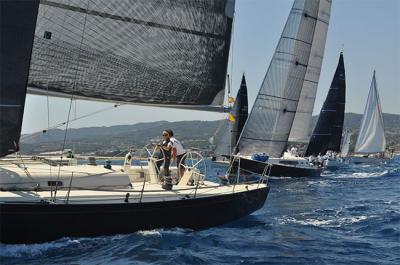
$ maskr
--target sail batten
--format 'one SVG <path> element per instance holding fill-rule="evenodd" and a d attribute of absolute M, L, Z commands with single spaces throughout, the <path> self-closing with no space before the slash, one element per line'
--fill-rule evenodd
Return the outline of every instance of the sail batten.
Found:
<path fill-rule="evenodd" d="M 232 31 L 234 0 L 206 0 L 192 1 L 170 0 L 161 1 L 153 0 L 124 0 L 118 1 L 98 0 L 94 1 L 82 0 L 71 1 L 65 0 L 54 1 L 44 0 L 40 3 L 29 78 L 29 92 L 37 93 L 41 91 L 67 97 L 72 95 L 91 100 L 99 100 L 137 104 L 180 106 L 198 106 L 215 105 L 222 106 L 226 75 Z"/>
<path fill-rule="evenodd" d="M 386 141 L 384 129 L 382 113 L 377 85 L 375 71 L 374 72 L 373 77 L 367 101 L 365 108 L 363 117 L 359 133 L 355 147 L 355 153 L 363 154 L 380 153 L 385 151 L 386 147 Z"/>
<path fill-rule="evenodd" d="M 266 153 L 272 157 L 280 157 L 286 147 L 295 115 L 303 110 L 298 108 L 300 96 L 305 80 L 311 80 L 317 83 L 319 81 L 306 73 L 309 69 L 315 68 L 310 59 L 315 45 L 325 46 L 325 40 L 322 41 L 317 35 L 326 33 L 321 33 L 317 28 L 320 15 L 322 20 L 329 21 L 329 16 L 331 1 L 327 0 L 316 1 L 314 0 L 296 0 L 293 5 L 274 54 L 250 114 L 244 128 L 239 141 L 239 152 L 243 155 L 251 155 L 255 153 Z M 321 12 L 321 8 L 328 12 Z"/>

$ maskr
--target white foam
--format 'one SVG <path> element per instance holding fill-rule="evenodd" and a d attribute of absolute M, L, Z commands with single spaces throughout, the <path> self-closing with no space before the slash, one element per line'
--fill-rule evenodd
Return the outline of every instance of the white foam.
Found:
<path fill-rule="evenodd" d="M 45 252 L 52 249 L 63 248 L 70 245 L 77 244 L 81 243 L 77 240 L 72 240 L 68 239 L 63 242 L 52 242 L 37 244 L 16 244 L 14 245 L 0 244 L 0 257 L 14 257 L 31 256 L 35 256 L 40 255 Z"/>
<path fill-rule="evenodd" d="M 349 225 L 360 222 L 367 219 L 369 218 L 366 216 L 343 217 L 334 217 L 330 219 L 325 220 L 321 218 L 321 219 L 308 218 L 304 219 L 297 219 L 293 217 L 289 217 L 288 216 L 281 218 L 279 221 L 280 224 L 292 224 L 309 225 L 319 227 L 340 227 L 345 225 Z"/>
<path fill-rule="evenodd" d="M 153 236 L 162 237 L 162 235 L 160 231 L 161 230 L 155 229 L 157 230 L 148 230 L 138 231 L 137 234 L 144 236 Z"/>

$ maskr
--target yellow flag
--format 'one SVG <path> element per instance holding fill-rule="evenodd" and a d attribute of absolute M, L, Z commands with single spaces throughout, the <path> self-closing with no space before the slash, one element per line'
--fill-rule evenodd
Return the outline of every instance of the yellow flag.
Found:
<path fill-rule="evenodd" d="M 235 122 L 236 118 L 235 120 L 235 116 L 230 113 L 228 118 L 230 122 Z"/>
<path fill-rule="evenodd" d="M 234 103 L 235 99 L 233 97 L 229 96 L 228 99 L 228 103 Z"/>

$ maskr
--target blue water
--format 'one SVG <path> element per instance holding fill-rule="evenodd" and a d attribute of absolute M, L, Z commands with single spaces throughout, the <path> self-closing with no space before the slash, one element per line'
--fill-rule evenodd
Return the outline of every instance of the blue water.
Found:
<path fill-rule="evenodd" d="M 270 178 L 271 190 L 265 206 L 260 210 L 245 218 L 229 224 L 201 231 L 184 230 L 179 228 L 144 231 L 128 235 L 121 235 L 93 238 L 65 238 L 49 243 L 29 245 L 0 245 L 0 264 L 169 264 L 350 264 L 400 264 L 400 162 L 396 162 L 383 166 L 354 166 L 334 172 L 325 171 L 321 178 L 285 179 Z M 214 173 L 221 172 L 221 168 L 215 167 L 211 169 Z"/>

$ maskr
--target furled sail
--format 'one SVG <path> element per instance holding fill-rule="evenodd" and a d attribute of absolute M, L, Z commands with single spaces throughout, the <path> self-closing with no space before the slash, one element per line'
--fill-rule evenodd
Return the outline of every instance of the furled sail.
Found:
<path fill-rule="evenodd" d="M 355 147 L 355 153 L 365 153 L 363 154 L 384 152 L 386 148 L 386 142 L 384 130 L 383 120 L 382 113 L 376 79 L 374 70 L 373 77 L 364 113 L 359 133 Z"/>
<path fill-rule="evenodd" d="M 315 28 L 310 55 L 302 89 L 295 116 L 289 137 L 289 141 L 308 143 L 310 138 L 312 123 L 312 116 L 318 85 L 324 53 L 327 35 L 328 25 L 330 14 L 330 10 L 331 6 L 330 2 L 322 1 L 320 4 L 317 23 Z"/>
<path fill-rule="evenodd" d="M 223 101 L 232 27 L 235 0 L 121 0 L 117 1 L 101 0 L 41 0 L 40 4 L 32 56 L 28 89 L 30 93 L 81 98 L 116 102 L 184 107 L 191 106 L 221 106 Z"/>
<path fill-rule="evenodd" d="M 267 153 L 272 157 L 280 157 L 286 147 L 292 125 L 297 109 L 300 96 L 302 90 L 313 45 L 317 44 L 313 41 L 319 38 L 314 37 L 314 34 L 321 34 L 321 32 L 316 32 L 317 20 L 328 25 L 331 2 L 330 0 L 295 0 L 277 47 L 252 109 L 239 140 L 239 152 L 243 155 L 250 155 L 256 153 Z"/>
<path fill-rule="evenodd" d="M 333 151 L 340 152 L 340 148 L 343 128 L 345 108 L 346 83 L 345 80 L 345 71 L 343 53 L 341 53 L 338 64 L 327 96 L 322 108 L 316 125 L 313 132 L 305 154 L 305 156 L 313 155 L 324 154 L 329 150 Z"/>
<path fill-rule="evenodd" d="M 213 140 L 216 145 L 214 152 L 218 155 L 229 155 L 233 153 L 237 153 L 236 145 L 245 123 L 247 119 L 248 113 L 248 100 L 247 87 L 246 83 L 245 76 L 243 75 L 240 87 L 237 93 L 237 96 L 231 111 L 229 114 L 228 119 L 224 119 L 218 129 L 215 135 Z"/>
<path fill-rule="evenodd" d="M 351 133 L 349 129 L 345 130 L 343 137 L 343 141 L 341 149 L 341 156 L 343 157 L 347 157 L 349 153 L 351 140 Z"/>
<path fill-rule="evenodd" d="M 38 12 L 39 0 L 26 1 L 0 0 L 0 38 L 1 42 L 0 49 L 0 157 L 1 157 L 19 150 L 19 143 L 20 133 L 23 117 L 28 73 L 37 14 Z"/>

